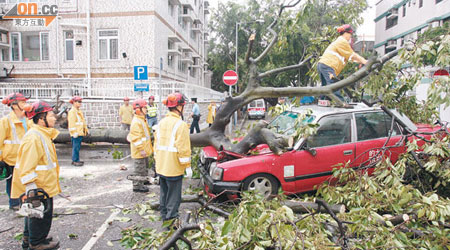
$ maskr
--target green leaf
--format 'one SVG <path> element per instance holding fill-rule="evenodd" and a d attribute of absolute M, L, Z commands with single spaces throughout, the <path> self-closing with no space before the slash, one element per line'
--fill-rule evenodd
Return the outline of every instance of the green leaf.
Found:
<path fill-rule="evenodd" d="M 222 233 L 221 235 L 222 237 L 229 234 L 229 233 L 232 229 L 232 223 L 230 221 L 226 221 L 224 224 L 224 226 L 222 228 Z"/>

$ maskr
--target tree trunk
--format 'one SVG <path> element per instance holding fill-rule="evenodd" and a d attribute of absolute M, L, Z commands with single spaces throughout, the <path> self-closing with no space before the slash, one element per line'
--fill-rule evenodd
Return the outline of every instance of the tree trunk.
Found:
<path fill-rule="evenodd" d="M 124 130 L 114 129 L 91 129 L 89 134 L 83 138 L 83 142 L 89 143 L 98 142 L 121 143 L 126 144 L 130 143 L 126 139 L 129 132 Z M 66 143 L 71 142 L 71 138 L 69 132 L 66 130 L 60 130 L 60 134 L 58 136 L 54 141 L 56 143 Z"/>

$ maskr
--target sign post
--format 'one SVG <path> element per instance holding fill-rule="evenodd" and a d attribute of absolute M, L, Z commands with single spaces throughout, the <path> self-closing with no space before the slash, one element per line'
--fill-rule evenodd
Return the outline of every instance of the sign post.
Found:
<path fill-rule="evenodd" d="M 229 94 L 231 98 L 232 96 L 232 86 L 236 84 L 238 81 L 238 75 L 235 71 L 231 70 L 227 70 L 223 75 L 223 82 L 227 85 L 229 86 Z M 232 130 L 232 127 L 233 123 L 230 123 L 229 129 L 229 133 L 231 137 Z M 235 124 L 237 119 L 236 117 L 236 113 L 235 111 L 234 118 L 234 122 Z"/>
<path fill-rule="evenodd" d="M 161 121 L 162 117 L 161 115 L 162 111 L 162 98 L 161 87 L 162 83 L 161 81 L 163 66 L 163 59 L 164 58 L 160 57 L 159 78 L 158 88 L 159 102 L 158 108 L 159 114 L 159 118 Z"/>
<path fill-rule="evenodd" d="M 143 91 L 149 92 L 149 83 L 142 83 L 142 80 L 148 80 L 148 67 L 146 66 L 134 66 L 134 80 L 139 81 L 141 82 L 139 83 L 135 83 L 134 86 L 134 91 L 139 91 L 141 96 L 142 99 L 143 97 Z"/>

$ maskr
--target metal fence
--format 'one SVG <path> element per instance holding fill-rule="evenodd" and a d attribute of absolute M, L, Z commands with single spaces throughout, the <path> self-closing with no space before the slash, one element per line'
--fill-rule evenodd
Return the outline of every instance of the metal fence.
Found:
<path fill-rule="evenodd" d="M 135 80 L 131 78 L 101 78 L 91 79 L 90 83 L 85 79 L 49 79 L 9 79 L 0 83 L 0 97 L 3 97 L 13 92 L 21 92 L 27 95 L 30 95 L 32 99 L 55 99 L 58 95 L 62 98 L 70 98 L 71 96 L 78 95 L 85 98 L 98 99 L 121 99 L 126 96 L 133 98 L 137 98 L 142 97 L 146 98 L 150 95 L 154 95 L 156 100 L 159 100 L 160 95 L 163 100 L 168 94 L 178 91 L 190 98 L 195 97 L 200 101 L 219 100 L 225 97 L 225 93 L 218 92 L 211 89 L 196 85 L 182 82 L 172 81 L 160 81 L 157 79 L 151 79 L 145 82 L 150 84 L 149 92 L 134 92 L 134 86 Z"/>

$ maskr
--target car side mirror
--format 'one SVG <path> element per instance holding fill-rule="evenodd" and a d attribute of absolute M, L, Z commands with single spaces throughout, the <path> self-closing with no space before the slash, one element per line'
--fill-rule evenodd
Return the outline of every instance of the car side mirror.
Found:
<path fill-rule="evenodd" d="M 302 147 L 302 149 L 303 149 L 309 153 L 313 156 L 316 156 L 317 152 L 316 149 L 312 148 L 311 148 L 306 144 L 308 143 L 304 143 Z"/>

